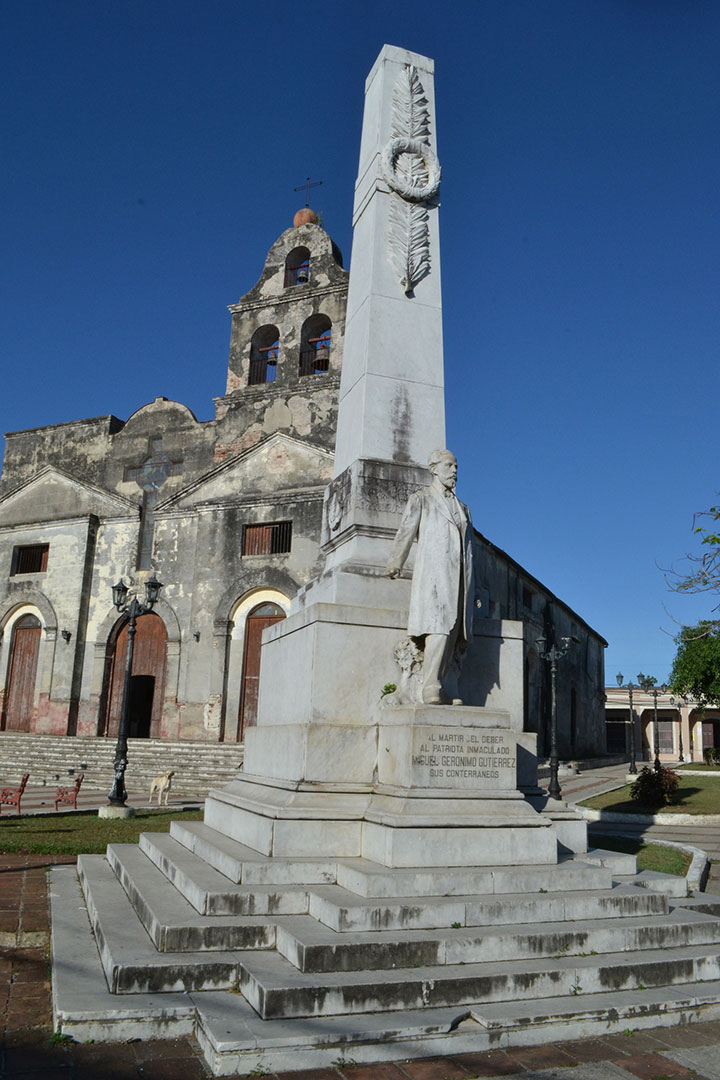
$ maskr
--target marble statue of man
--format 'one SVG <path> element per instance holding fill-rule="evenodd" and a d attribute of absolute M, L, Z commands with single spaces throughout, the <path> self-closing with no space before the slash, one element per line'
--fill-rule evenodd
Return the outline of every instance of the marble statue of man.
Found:
<path fill-rule="evenodd" d="M 429 456 L 428 465 L 433 477 L 430 485 L 414 493 L 408 500 L 393 545 L 386 572 L 393 579 L 399 575 L 416 537 L 418 542 L 412 580 L 408 625 L 408 635 L 425 641 L 422 674 L 422 699 L 425 704 L 461 703 L 455 686 L 449 696 L 443 693 L 442 684 L 448 677 L 454 656 L 471 637 L 475 593 L 472 560 L 472 524 L 468 508 L 456 498 L 457 460 L 449 450 L 436 450 Z"/>

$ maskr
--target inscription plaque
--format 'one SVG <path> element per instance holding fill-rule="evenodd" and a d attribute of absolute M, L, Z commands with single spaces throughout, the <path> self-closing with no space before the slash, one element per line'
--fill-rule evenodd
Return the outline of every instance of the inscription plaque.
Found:
<path fill-rule="evenodd" d="M 413 785 L 424 787 L 507 790 L 516 788 L 516 739 L 508 729 L 419 726 L 413 729 L 411 771 Z"/>

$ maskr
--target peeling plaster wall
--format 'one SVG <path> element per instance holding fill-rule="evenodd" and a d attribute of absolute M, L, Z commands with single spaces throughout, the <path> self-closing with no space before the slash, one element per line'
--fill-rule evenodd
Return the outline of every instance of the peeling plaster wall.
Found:
<path fill-rule="evenodd" d="M 0 626 L 4 626 L 13 615 L 24 608 L 40 608 L 42 631 L 33 717 L 29 721 L 29 729 L 40 733 L 64 734 L 74 716 L 71 711 L 73 686 L 78 658 L 84 649 L 85 613 L 89 597 L 85 576 L 86 557 L 95 540 L 96 523 L 89 518 L 9 530 L 0 528 Z M 10 575 L 13 546 L 20 545 L 50 544 L 47 568 L 44 572 Z M 7 684 L 11 633 L 4 633 L 0 650 L 0 692 L 4 696 Z M 64 642 L 61 630 L 70 632 L 70 642 Z"/>
<path fill-rule="evenodd" d="M 322 514 L 322 487 L 314 494 L 292 495 L 271 501 L 238 503 L 237 492 L 228 491 L 228 505 L 200 506 L 186 514 L 158 514 L 156 529 L 159 576 L 169 584 L 163 593 L 177 614 L 183 636 L 179 672 L 178 699 L 181 704 L 181 729 L 183 738 L 218 739 L 224 721 L 229 738 L 237 729 L 237 715 L 225 717 L 223 709 L 223 689 L 226 676 L 238 680 L 240 672 L 224 670 L 229 653 L 230 613 L 240 599 L 254 589 L 271 587 L 290 597 L 319 571 L 321 563 L 319 540 Z M 290 554 L 242 556 L 243 525 L 291 519 L 293 530 Z"/>
<path fill-rule="evenodd" d="M 5 434 L 5 452 L 0 480 L 0 496 L 28 480 L 46 465 L 53 464 L 79 477 L 96 482 L 105 462 L 111 443 L 111 436 L 122 428 L 122 421 L 111 415 Z"/>
<path fill-rule="evenodd" d="M 250 446 L 278 430 L 334 450 L 348 283 L 348 273 L 342 268 L 340 254 L 330 238 L 318 225 L 304 225 L 284 232 L 270 250 L 263 273 L 257 285 L 231 308 L 232 322 L 228 378 L 225 396 L 215 399 L 217 430 L 216 460 L 221 460 Z M 300 376 L 300 357 L 303 327 L 308 317 L 324 314 L 332 321 L 332 342 L 327 373 Z M 252 337 L 260 327 L 277 326 L 279 345 L 275 382 L 249 386 Z M 310 251 L 309 278 L 307 283 L 285 286 L 285 269 L 287 256 L 298 246 Z"/>
<path fill-rule="evenodd" d="M 109 639 L 120 617 L 112 606 L 111 587 L 121 576 L 140 591 L 153 569 L 165 584 L 156 612 L 164 619 L 168 637 L 165 697 L 161 729 L 166 737 L 217 740 L 225 729 L 231 739 L 237 730 L 237 702 L 242 656 L 230 650 L 231 612 L 254 590 L 271 588 L 289 599 L 319 570 L 322 496 L 332 471 L 348 280 L 338 249 L 320 226 L 306 225 L 288 230 L 272 245 L 258 283 L 233 306 L 226 395 L 216 399 L 216 419 L 202 423 L 182 404 L 158 396 L 124 421 L 111 415 L 8 434 L 0 490 L 0 624 L 21 603 L 39 602 L 46 613 L 31 730 L 89 734 L 102 733 L 112 650 Z M 300 376 L 299 357 L 304 323 L 321 313 L 333 323 L 328 373 Z M 292 520 L 292 548 L 289 554 L 242 557 L 243 525 Z M 251 340 L 257 328 L 271 324 L 279 327 L 280 349 L 275 382 L 248 386 Z M 10 576 L 13 547 L 49 542 L 49 566 L 43 574 Z M 157 490 L 151 570 L 137 570 L 144 492 Z M 285 259 L 296 246 L 310 250 L 309 281 L 285 286 Z M 0 640 L 0 704 L 4 693 L 10 637 Z M 226 717 L 225 693 L 231 679 L 234 716 Z M 70 644 L 57 637 L 62 628 L 71 632 Z"/>

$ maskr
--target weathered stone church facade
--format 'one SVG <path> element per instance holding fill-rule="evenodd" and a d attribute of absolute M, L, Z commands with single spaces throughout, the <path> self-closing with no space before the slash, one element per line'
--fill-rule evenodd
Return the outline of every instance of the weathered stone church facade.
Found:
<path fill-rule="evenodd" d="M 237 741 L 256 718 L 261 631 L 285 616 L 293 595 L 320 571 L 323 493 L 332 475 L 348 281 L 339 250 L 308 210 L 272 246 L 259 282 L 234 306 L 226 392 L 215 400 L 215 420 L 200 423 L 186 406 L 159 396 L 123 422 L 111 415 L 7 434 L 0 495 L 0 729 L 53 734 L 112 735 L 118 730 L 127 639 L 126 620 L 113 608 L 111 586 L 121 577 L 139 587 L 155 572 L 165 586 L 153 612 L 138 619 L 130 697 L 131 735 L 207 741 Z M 548 679 L 536 647 L 539 635 L 575 635 L 579 642 L 565 660 L 558 705 L 561 753 L 569 758 L 604 753 L 604 639 L 506 554 L 477 533 L 477 566 L 491 616 L 524 622 L 524 686 L 516 688 L 526 730 L 539 732 L 542 753 L 549 716 Z M 379 685 L 396 676 L 391 659 Z"/>

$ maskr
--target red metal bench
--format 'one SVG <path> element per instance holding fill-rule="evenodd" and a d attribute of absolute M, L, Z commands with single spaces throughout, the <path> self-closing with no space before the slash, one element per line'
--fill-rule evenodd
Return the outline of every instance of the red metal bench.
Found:
<path fill-rule="evenodd" d="M 9 788 L 0 789 L 0 814 L 2 811 L 2 805 L 15 806 L 19 815 L 21 813 L 20 806 L 20 802 L 30 774 L 26 773 L 22 778 L 20 784 L 17 788 Z"/>
<path fill-rule="evenodd" d="M 57 789 L 55 800 L 55 810 L 57 811 L 60 804 L 69 804 L 73 809 L 77 809 L 77 796 L 84 777 L 84 773 L 80 773 L 77 777 L 75 783 L 72 787 L 61 787 Z"/>

